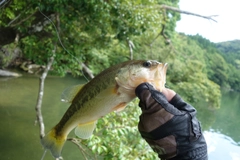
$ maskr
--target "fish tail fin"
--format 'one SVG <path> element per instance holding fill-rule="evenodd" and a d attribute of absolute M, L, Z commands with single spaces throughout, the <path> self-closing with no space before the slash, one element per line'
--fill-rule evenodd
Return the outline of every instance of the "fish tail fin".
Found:
<path fill-rule="evenodd" d="M 53 129 L 48 133 L 41 139 L 41 143 L 45 149 L 49 149 L 50 151 L 53 156 L 53 157 L 57 158 L 61 157 L 61 152 L 64 144 L 66 140 L 66 136 L 62 135 L 57 135 L 55 129 Z"/>

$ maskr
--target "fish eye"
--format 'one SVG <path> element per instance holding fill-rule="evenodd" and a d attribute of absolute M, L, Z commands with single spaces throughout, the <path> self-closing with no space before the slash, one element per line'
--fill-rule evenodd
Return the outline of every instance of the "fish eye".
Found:
<path fill-rule="evenodd" d="M 151 61 L 145 61 L 143 64 L 144 67 L 149 68 L 150 68 L 152 64 Z"/>

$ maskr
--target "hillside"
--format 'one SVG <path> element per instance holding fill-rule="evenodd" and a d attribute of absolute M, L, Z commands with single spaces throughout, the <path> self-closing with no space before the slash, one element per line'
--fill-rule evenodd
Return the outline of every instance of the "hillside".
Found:
<path fill-rule="evenodd" d="M 226 88 L 237 91 L 240 91 L 240 40 L 238 40 L 223 42 L 215 44 L 216 43 L 211 42 L 207 39 L 206 39 L 199 35 L 194 35 L 196 36 L 187 36 L 191 39 L 197 42 L 198 46 L 200 46 L 203 51 L 205 52 L 204 55 L 206 57 L 207 71 L 208 78 L 216 83 L 222 87 L 220 88 Z"/>
<path fill-rule="evenodd" d="M 240 53 L 240 40 L 234 40 L 232 41 L 228 41 L 224 42 L 216 43 L 216 46 L 219 50 L 220 51 L 227 54 L 230 53 Z"/>
<path fill-rule="evenodd" d="M 232 40 L 234 41 L 230 41 L 218 43 L 216 45 L 217 49 L 219 50 L 221 55 L 223 56 L 226 61 L 234 66 L 238 69 L 240 69 L 240 40 Z"/>
<path fill-rule="evenodd" d="M 152 6 L 159 5 L 159 1 L 146 2 L 144 5 L 139 1 L 122 1 L 116 5 L 115 2 L 89 1 L 83 1 L 74 3 L 62 1 L 56 7 L 56 3 L 47 3 L 41 2 L 42 10 L 45 15 L 35 13 L 39 3 L 32 1 L 27 13 L 21 8 L 27 8 L 28 4 L 13 1 L 15 3 L 5 7 L 0 22 L 6 28 L 0 29 L 0 33 L 4 39 L 0 40 L 0 68 L 6 68 L 14 64 L 19 65 L 19 60 L 24 69 L 29 67 L 31 63 L 37 66 L 46 66 L 50 58 L 54 58 L 51 72 L 57 75 L 63 76 L 70 71 L 75 76 L 84 76 L 90 70 L 95 75 L 99 73 L 103 70 L 115 64 L 131 59 L 152 59 L 169 63 L 167 85 L 180 93 L 187 101 L 192 103 L 200 101 L 204 101 L 213 107 L 219 107 L 221 94 L 220 87 L 229 89 L 240 90 L 240 76 L 238 68 L 238 62 L 237 53 L 232 56 L 227 56 L 218 50 L 215 44 L 203 38 L 199 35 L 193 36 L 187 36 L 183 34 L 179 34 L 175 32 L 176 23 L 180 18 L 180 14 L 169 10 L 149 9 Z M 3 30 L 12 30 L 16 32 L 20 38 L 17 43 L 9 36 L 3 34 Z M 164 1 L 160 4 L 167 4 L 173 7 L 178 7 L 178 1 Z M 35 33 L 35 28 L 36 24 L 48 24 L 40 27 L 39 31 Z M 50 21 L 46 21 L 45 16 L 52 17 L 51 13 L 57 15 Z M 135 9 L 141 4 L 142 9 Z M 56 23 L 57 28 L 53 26 L 52 22 Z M 129 7 L 130 2 L 134 7 Z M 10 27 L 9 22 L 14 22 Z M 66 6 L 72 9 L 66 10 Z M 23 15 L 18 19 L 17 15 Z M 16 54 L 16 50 L 19 50 L 19 54 Z M 33 16 L 28 19 L 22 18 Z M 63 13 L 60 17 L 58 13 Z"/>

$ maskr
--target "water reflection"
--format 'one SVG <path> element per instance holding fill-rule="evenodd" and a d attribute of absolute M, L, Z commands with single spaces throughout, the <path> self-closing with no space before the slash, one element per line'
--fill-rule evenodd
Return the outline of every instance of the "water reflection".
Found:
<path fill-rule="evenodd" d="M 2 160 L 13 159 L 38 159 L 42 156 L 43 152 L 39 139 L 39 129 L 34 124 L 36 117 L 34 108 L 36 104 L 38 89 L 38 77 L 31 75 L 24 75 L 23 77 L 10 79 L 6 79 L 0 78 L 0 115 L 1 119 L 0 124 L 1 129 L 0 134 L 0 154 Z M 205 136 L 208 144 L 209 160 L 240 160 L 240 120 L 239 116 L 240 112 L 240 96 L 238 93 L 230 92 L 223 92 L 221 109 L 217 110 L 210 110 L 203 106 L 196 106 L 198 113 L 198 118 L 202 123 Z M 70 105 L 60 102 L 60 97 L 63 90 L 68 87 L 74 85 L 84 83 L 84 81 L 79 79 L 68 76 L 63 78 L 55 77 L 47 77 L 45 84 L 45 92 L 43 102 L 43 111 L 44 121 L 46 125 L 46 132 L 50 130 L 59 120 L 68 107 Z M 67 142 L 64 147 L 63 152 L 64 159 L 79 159 L 79 152 L 74 144 Z M 48 151 L 45 160 L 52 160 L 53 158 Z"/>
<path fill-rule="evenodd" d="M 203 127 L 204 133 L 208 146 L 209 160 L 240 160 L 240 122 L 239 116 L 240 112 L 240 93 L 223 91 L 222 92 L 221 108 L 217 110 L 210 110 L 205 107 L 202 104 L 196 107 L 198 111 L 198 118 L 201 122 Z"/>
<path fill-rule="evenodd" d="M 0 125 L 1 129 L 0 134 L 0 160 L 13 160 L 17 159 L 21 160 L 30 159 L 40 159 L 43 153 L 43 149 L 40 143 L 39 134 L 39 127 L 35 125 L 36 116 L 35 109 L 38 91 L 39 77 L 32 75 L 27 75 L 27 74 L 22 77 L 8 79 L 4 78 L 0 78 L 0 118 L 1 116 Z M 45 87 L 42 108 L 43 115 L 46 126 L 45 131 L 48 132 L 59 120 L 70 104 L 60 102 L 60 96 L 63 90 L 72 85 L 84 83 L 84 81 L 80 79 L 74 78 L 68 76 L 63 78 L 55 77 L 48 77 L 45 82 Z M 80 159 L 79 152 L 76 146 L 69 142 L 67 142 L 64 148 L 63 152 L 65 159 Z M 48 151 L 45 160 L 54 160 Z"/>
<path fill-rule="evenodd" d="M 207 142 L 208 148 L 208 152 L 209 160 L 240 160 L 240 148 L 236 142 L 230 137 L 220 133 L 213 130 L 209 130 L 211 131 L 204 131 L 204 135 Z"/>

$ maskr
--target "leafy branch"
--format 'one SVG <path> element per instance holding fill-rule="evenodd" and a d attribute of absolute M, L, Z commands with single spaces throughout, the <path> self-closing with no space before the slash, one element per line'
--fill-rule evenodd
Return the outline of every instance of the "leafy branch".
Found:
<path fill-rule="evenodd" d="M 202 15 L 187 11 L 181 10 L 181 9 L 170 6 L 165 5 L 161 5 L 161 6 L 157 8 L 164 9 L 163 14 L 163 19 L 164 23 L 162 25 L 162 30 L 160 32 L 154 39 L 151 43 L 150 46 L 153 44 L 160 35 L 164 37 L 165 41 L 170 44 L 171 44 L 171 40 L 168 38 L 164 32 L 166 27 L 165 22 L 166 24 L 166 19 L 167 15 L 166 14 L 166 10 L 169 10 L 183 14 L 185 14 L 199 17 L 214 21 L 214 22 L 218 22 L 214 19 L 212 18 L 217 16 L 219 15 L 215 15 L 207 16 Z"/>

